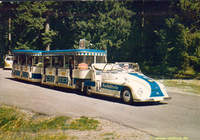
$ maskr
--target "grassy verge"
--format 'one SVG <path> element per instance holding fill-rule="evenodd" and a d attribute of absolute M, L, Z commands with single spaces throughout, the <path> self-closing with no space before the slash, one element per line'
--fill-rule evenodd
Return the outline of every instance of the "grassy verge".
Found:
<path fill-rule="evenodd" d="M 6 106 L 1 106 L 0 109 L 0 139 L 5 140 L 61 140 L 76 139 L 76 137 L 75 136 L 71 136 L 66 133 L 65 134 L 65 130 L 82 130 L 80 131 L 96 130 L 99 124 L 100 123 L 96 120 L 90 118 L 84 117 L 79 118 L 75 119 L 72 119 L 69 117 L 62 116 L 58 117 L 52 117 L 35 113 L 24 111 L 17 108 Z"/>
<path fill-rule="evenodd" d="M 161 80 L 161 81 L 165 86 L 169 87 L 176 88 L 181 91 L 193 93 L 198 94 L 200 95 L 200 80 L 177 80 L 174 79 L 170 80 Z"/>
<path fill-rule="evenodd" d="M 7 132 L 5 133 L 1 133 L 0 135 L 0 139 L 3 140 L 73 140 L 77 138 L 75 136 L 71 136 L 65 133 L 60 132 L 52 134 L 51 132 L 51 134 L 39 133 L 32 134 L 30 133 L 21 133 L 11 132 Z"/>

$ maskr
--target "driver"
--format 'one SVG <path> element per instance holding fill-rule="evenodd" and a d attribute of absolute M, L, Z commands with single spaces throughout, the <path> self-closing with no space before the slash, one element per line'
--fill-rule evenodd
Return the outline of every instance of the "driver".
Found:
<path fill-rule="evenodd" d="M 124 64 L 123 68 L 124 70 L 128 70 L 129 69 L 129 65 L 128 64 Z"/>

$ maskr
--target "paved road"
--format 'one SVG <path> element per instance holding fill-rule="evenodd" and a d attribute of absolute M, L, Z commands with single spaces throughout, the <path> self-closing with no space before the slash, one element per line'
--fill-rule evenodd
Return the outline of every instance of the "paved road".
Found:
<path fill-rule="evenodd" d="M 158 136 L 162 138 L 169 139 L 174 137 L 179 140 L 186 139 L 185 137 L 188 137 L 188 140 L 199 140 L 200 136 L 200 96 L 193 95 L 187 94 L 183 94 L 172 92 L 168 94 L 174 98 L 167 103 L 159 104 L 146 104 L 126 105 L 121 103 L 116 99 L 100 97 L 99 96 L 91 97 L 82 96 L 78 94 L 67 91 L 59 90 L 52 89 L 43 87 L 29 83 L 17 81 L 12 79 L 10 75 L 10 71 L 4 71 L 0 68 L 0 103 L 8 104 L 9 105 L 13 105 L 38 112 L 49 114 L 61 115 L 76 116 L 82 116 L 97 117 L 113 121 L 129 127 L 135 128 L 142 131 L 154 136 Z"/>

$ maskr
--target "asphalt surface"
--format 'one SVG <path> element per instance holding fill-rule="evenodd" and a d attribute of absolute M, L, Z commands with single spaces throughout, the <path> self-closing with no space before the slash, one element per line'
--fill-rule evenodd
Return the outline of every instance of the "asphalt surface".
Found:
<path fill-rule="evenodd" d="M 167 92 L 172 98 L 172 100 L 158 104 L 148 103 L 143 103 L 131 105 L 126 105 L 122 103 L 117 99 L 107 97 L 97 96 L 88 97 L 80 95 L 73 91 L 56 89 L 45 87 L 38 85 L 22 81 L 14 80 L 11 76 L 11 71 L 5 70 L 0 69 L 0 104 L 13 105 L 22 108 L 27 109 L 38 112 L 53 115 L 65 115 L 74 117 L 75 116 L 81 116 L 96 117 L 112 121 L 147 133 L 160 139 L 187 140 L 199 140 L 200 136 L 200 96 L 192 94 L 181 94 L 174 91 Z"/>

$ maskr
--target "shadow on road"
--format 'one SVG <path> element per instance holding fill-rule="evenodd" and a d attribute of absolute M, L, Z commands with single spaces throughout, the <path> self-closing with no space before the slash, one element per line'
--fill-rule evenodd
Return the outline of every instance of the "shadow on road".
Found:
<path fill-rule="evenodd" d="M 130 105 L 123 103 L 121 99 L 108 96 L 100 95 L 96 94 L 92 94 L 92 95 L 88 97 L 91 98 L 99 99 L 111 102 L 113 102 L 126 105 L 129 106 L 141 107 L 148 106 L 156 106 L 161 105 L 165 105 L 168 103 L 160 102 L 134 102 L 134 103 Z"/>
<path fill-rule="evenodd" d="M 77 94 L 81 96 L 84 96 L 90 98 L 98 99 L 106 101 L 113 102 L 126 105 L 129 106 L 141 107 L 150 106 L 166 105 L 168 103 L 164 102 L 140 102 L 142 103 L 138 102 L 134 102 L 134 103 L 130 105 L 124 104 L 121 100 L 121 99 L 108 96 L 101 95 L 95 94 L 93 94 L 89 96 L 84 95 L 82 92 L 77 90 L 65 88 L 57 87 L 53 86 L 43 85 L 39 83 L 36 83 L 23 80 L 22 80 L 8 77 L 5 79 L 7 79 L 18 82 L 27 84 L 32 85 L 39 86 L 43 88 L 46 88 L 56 90 L 62 92 L 66 94 Z"/>

